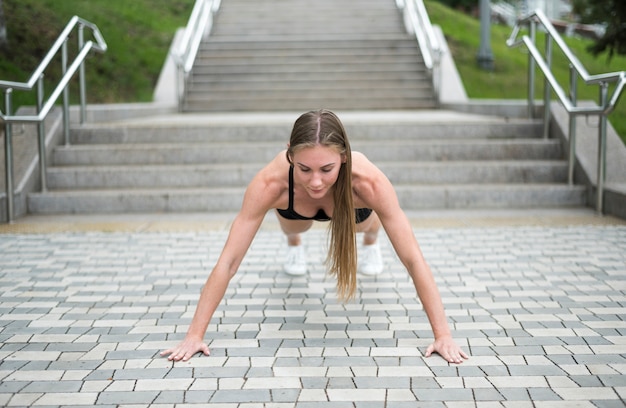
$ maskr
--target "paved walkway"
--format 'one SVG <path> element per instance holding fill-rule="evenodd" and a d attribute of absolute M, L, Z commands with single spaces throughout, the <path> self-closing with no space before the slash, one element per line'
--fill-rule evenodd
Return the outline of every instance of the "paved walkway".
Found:
<path fill-rule="evenodd" d="M 184 406 L 296 408 L 513 407 L 624 407 L 626 394 L 626 222 L 584 210 L 526 212 L 516 211 L 424 213 L 409 214 L 424 252 L 435 273 L 455 337 L 471 354 L 471 359 L 456 367 L 436 356 L 424 358 L 422 354 L 431 340 L 430 328 L 408 278 L 385 238 L 381 240 L 387 269 L 379 277 L 360 277 L 358 299 L 348 304 L 337 303 L 332 279 L 327 278 L 321 266 L 326 235 L 320 226 L 303 237 L 312 261 L 309 276 L 292 278 L 281 272 L 281 254 L 285 244 L 274 220 L 269 216 L 233 281 L 207 332 L 213 355 L 175 364 L 159 357 L 158 352 L 182 339 L 192 316 L 199 291 L 221 249 L 232 216 L 184 215 L 173 216 L 27 217 L 11 225 L 0 225 L 0 406 L 85 406 L 180 407 Z"/>

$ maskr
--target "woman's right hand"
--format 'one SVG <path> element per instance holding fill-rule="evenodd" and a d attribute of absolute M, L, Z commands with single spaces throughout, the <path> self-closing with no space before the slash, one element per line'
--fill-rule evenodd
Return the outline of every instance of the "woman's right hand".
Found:
<path fill-rule="evenodd" d="M 193 339 L 185 338 L 182 342 L 175 347 L 161 352 L 160 355 L 163 356 L 168 356 L 168 360 L 173 361 L 181 361 L 185 362 L 195 355 L 196 353 L 201 352 L 206 356 L 210 355 L 209 346 L 201 340 L 203 339 Z"/>

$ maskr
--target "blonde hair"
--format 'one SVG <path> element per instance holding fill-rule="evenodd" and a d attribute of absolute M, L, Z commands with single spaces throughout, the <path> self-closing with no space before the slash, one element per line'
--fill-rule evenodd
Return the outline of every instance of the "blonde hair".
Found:
<path fill-rule="evenodd" d="M 309 111 L 300 116 L 294 124 L 287 153 L 287 158 L 291 164 L 294 153 L 302 149 L 319 145 L 333 148 L 345 157 L 346 162 L 342 164 L 333 190 L 334 206 L 333 215 L 329 225 L 330 235 L 329 249 L 326 260 L 329 273 L 337 277 L 337 292 L 340 300 L 350 300 L 356 292 L 356 274 L 357 266 L 356 243 L 356 225 L 352 189 L 352 165 L 351 148 L 342 123 L 334 113 L 326 110 Z"/>

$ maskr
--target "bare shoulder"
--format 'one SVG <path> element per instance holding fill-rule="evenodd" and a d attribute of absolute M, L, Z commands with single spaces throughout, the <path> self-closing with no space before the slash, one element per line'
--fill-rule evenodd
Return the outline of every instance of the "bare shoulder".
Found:
<path fill-rule="evenodd" d="M 377 203 L 390 195 L 395 195 L 392 185 L 384 173 L 362 153 L 358 152 L 352 152 L 352 183 L 356 201 L 355 205 L 364 205 L 370 208 L 375 208 Z"/>
<path fill-rule="evenodd" d="M 387 178 L 383 172 L 363 154 L 359 152 L 352 152 L 352 175 L 353 187 L 358 188 L 375 188 L 383 185 L 389 182 Z"/>
<path fill-rule="evenodd" d="M 273 208 L 279 208 L 282 204 L 283 198 L 288 192 L 288 178 L 289 164 L 285 155 L 285 151 L 281 151 L 266 165 L 256 174 L 249 184 L 244 199 L 244 208 L 247 201 L 250 202 L 260 209 L 266 211 Z"/>

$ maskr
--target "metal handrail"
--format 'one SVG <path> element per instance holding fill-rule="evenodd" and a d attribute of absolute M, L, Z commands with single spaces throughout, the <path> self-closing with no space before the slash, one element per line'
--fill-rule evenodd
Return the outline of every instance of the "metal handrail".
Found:
<path fill-rule="evenodd" d="M 528 114 L 532 117 L 534 110 L 534 82 L 535 64 L 539 67 L 545 77 L 544 88 L 544 138 L 548 137 L 550 117 L 550 106 L 551 90 L 555 93 L 569 116 L 569 126 L 568 183 L 573 184 L 574 174 L 576 139 L 576 115 L 598 115 L 599 121 L 598 160 L 596 210 L 602 213 L 606 163 L 606 139 L 607 117 L 615 108 L 626 85 L 626 71 L 615 72 L 595 75 L 590 75 L 574 54 L 570 50 L 550 21 L 541 10 L 537 10 L 532 13 L 518 20 L 514 27 L 510 37 L 506 42 L 509 47 L 516 47 L 524 44 L 529 52 L 528 87 Z M 569 96 L 557 81 L 551 70 L 553 41 L 557 45 L 568 61 L 570 67 Z M 577 99 L 577 85 L 579 77 L 587 85 L 599 85 L 599 101 L 598 106 L 579 106 Z M 535 45 L 537 24 L 540 24 L 546 33 L 545 58 Z M 519 40 L 520 29 L 525 26 L 529 26 L 530 36 L 524 34 Z M 612 94 L 609 98 L 608 88 L 610 83 L 616 83 Z"/>
<path fill-rule="evenodd" d="M 107 46 L 101 33 L 96 25 L 77 16 L 73 16 L 70 20 L 40 64 L 27 82 L 0 81 L 0 88 L 4 89 L 5 97 L 5 112 L 0 111 L 0 120 L 4 122 L 5 130 L 5 165 L 7 212 L 7 221 L 12 222 L 14 212 L 13 208 L 14 204 L 12 150 L 12 124 L 17 123 L 38 123 L 39 162 L 41 183 L 41 191 L 47 191 L 45 155 L 46 157 L 44 121 L 59 97 L 63 94 L 63 116 L 65 143 L 69 145 L 69 83 L 75 73 L 79 71 L 80 95 L 80 122 L 84 123 L 86 116 L 86 94 L 84 62 L 90 51 L 106 52 Z M 13 90 L 30 91 L 37 85 L 37 114 L 31 115 L 13 115 L 12 110 L 12 98 Z M 62 78 L 44 103 L 44 73 L 53 59 L 58 53 L 61 49 Z M 72 63 L 68 66 L 67 42 L 70 35 L 78 25 L 78 52 Z M 84 27 L 91 29 L 95 41 L 84 41 Z"/>
<path fill-rule="evenodd" d="M 209 33 L 212 27 L 214 14 L 219 10 L 221 0 L 196 0 L 182 38 L 177 47 L 173 50 L 172 55 L 174 61 L 177 67 L 177 93 L 179 110 L 182 110 L 184 100 L 186 79 L 192 68 L 201 42 L 205 35 Z"/>
<path fill-rule="evenodd" d="M 425 65 L 431 77 L 437 101 L 439 101 L 439 97 L 441 85 L 441 68 L 440 70 L 441 59 L 444 51 L 435 33 L 424 4 L 423 0 L 396 0 L 396 5 L 403 13 L 405 28 L 409 34 L 414 34 L 418 43 Z"/>

